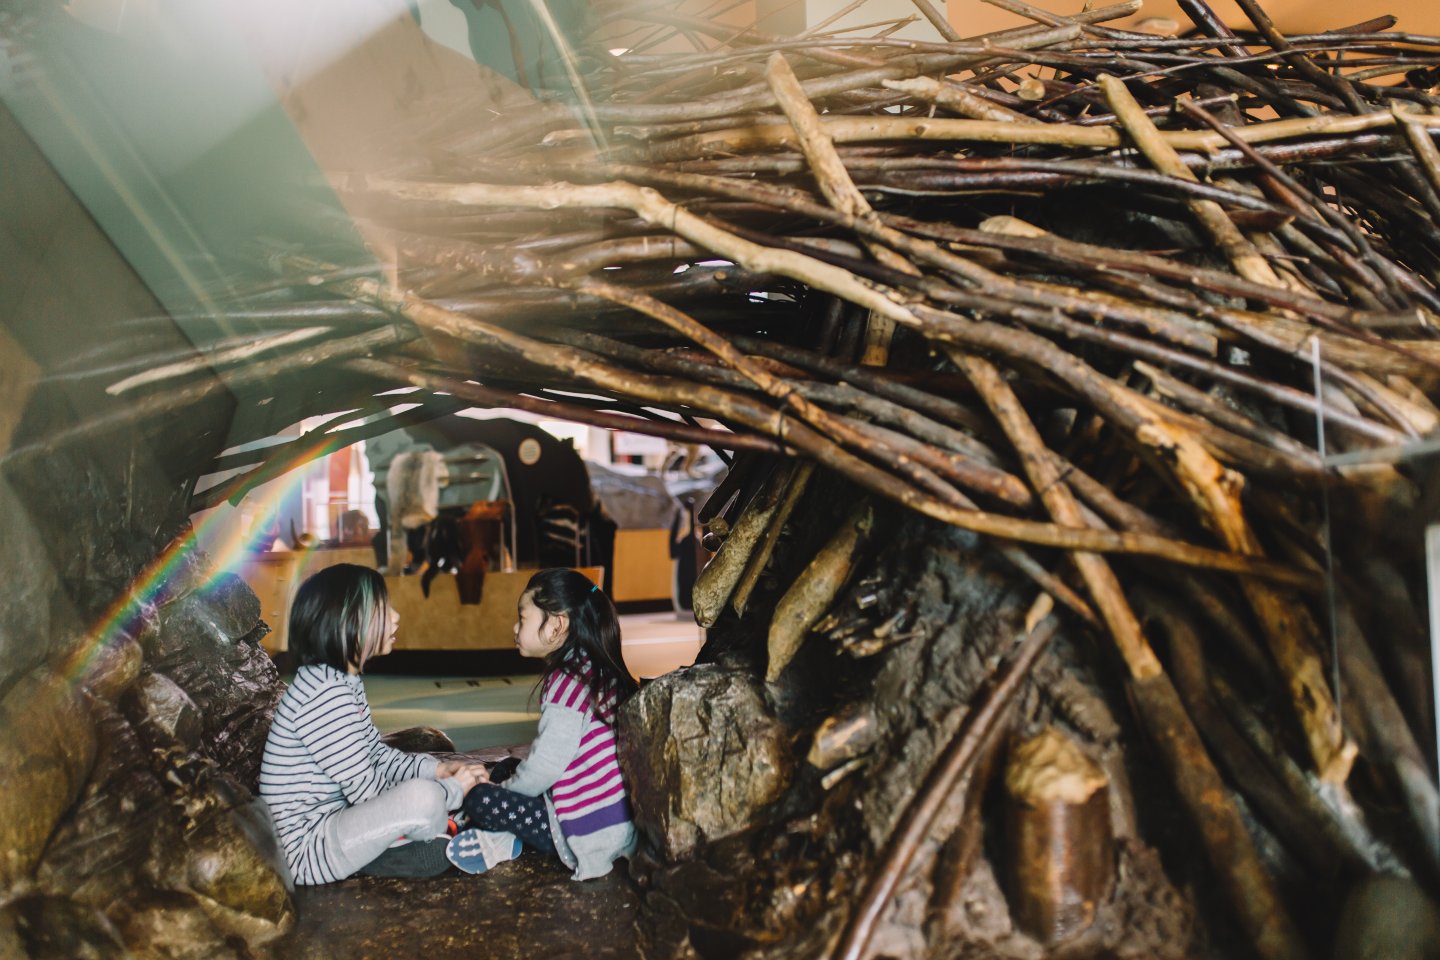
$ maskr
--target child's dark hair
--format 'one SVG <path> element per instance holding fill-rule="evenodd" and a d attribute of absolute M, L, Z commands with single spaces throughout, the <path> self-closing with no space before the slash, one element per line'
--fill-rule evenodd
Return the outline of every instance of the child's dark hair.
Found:
<path fill-rule="evenodd" d="M 565 673 L 583 679 L 583 662 L 575 653 L 583 653 L 589 661 L 588 685 L 594 702 L 601 705 L 613 692 L 615 708 L 639 688 L 623 661 L 618 616 L 611 599 L 580 572 L 564 568 L 552 568 L 537 572 L 528 581 L 525 592 L 545 618 L 563 613 L 569 617 L 569 632 L 564 644 L 545 658 L 542 687 L 557 673 Z"/>
<path fill-rule="evenodd" d="M 362 664 L 368 633 L 383 623 L 388 606 L 388 592 L 383 577 L 374 569 L 353 564 L 338 564 L 319 571 L 307 578 L 297 590 L 290 613 L 288 644 L 297 665 L 318 664 L 328 665 L 344 673 L 352 665 L 358 669 Z"/>

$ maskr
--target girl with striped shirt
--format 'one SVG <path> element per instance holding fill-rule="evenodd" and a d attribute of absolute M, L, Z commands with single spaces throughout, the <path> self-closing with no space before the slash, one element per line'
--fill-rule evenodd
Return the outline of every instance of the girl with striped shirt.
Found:
<path fill-rule="evenodd" d="M 637 840 L 618 758 L 615 723 L 618 706 L 638 688 L 622 660 L 618 616 L 609 598 L 580 573 L 566 569 L 549 569 L 533 575 L 519 601 L 514 643 L 523 656 L 544 659 L 539 728 L 528 755 L 502 783 L 499 766 L 490 773 L 492 782 L 479 784 L 466 797 L 463 808 L 469 825 L 450 841 L 447 856 L 459 868 L 476 874 L 518 855 L 524 845 L 555 855 L 574 871 L 573 879 L 582 880 L 607 875 L 614 861 L 633 852 Z"/>
<path fill-rule="evenodd" d="M 467 790 L 488 777 L 483 766 L 399 751 L 383 743 L 371 715 L 360 674 L 369 659 L 391 651 L 400 616 L 389 606 L 385 582 L 376 570 L 343 563 L 317 572 L 298 588 L 290 617 L 289 644 L 299 668 L 277 706 L 262 758 L 260 793 L 269 806 L 291 875 L 297 884 L 327 884 L 357 873 L 394 876 L 430 876 L 450 869 L 446 856 L 448 811 L 458 809 Z"/>

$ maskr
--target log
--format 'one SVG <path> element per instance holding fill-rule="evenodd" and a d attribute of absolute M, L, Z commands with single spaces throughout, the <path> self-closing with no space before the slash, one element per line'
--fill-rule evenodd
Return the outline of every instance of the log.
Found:
<path fill-rule="evenodd" d="M 1075 938 L 1093 924 L 1098 906 L 1108 898 L 1115 880 L 1115 852 L 1110 826 L 1107 778 L 1102 768 L 1083 753 L 1076 741 L 1051 726 L 1011 747 L 1004 779 L 1009 800 L 1006 868 L 1008 872 L 1013 916 L 1018 927 L 1050 948 Z"/>
<path fill-rule="evenodd" d="M 737 615 L 744 617 L 752 593 L 769 562 L 784 526 L 807 487 L 813 471 L 813 464 L 804 463 L 790 476 L 782 499 L 769 518 L 764 534 L 747 560 L 730 601 Z"/>
<path fill-rule="evenodd" d="M 824 720 L 816 730 L 809 750 L 805 761 L 818 770 L 828 770 L 850 761 L 872 749 L 878 741 L 880 725 L 870 704 L 861 703 L 852 705 Z"/>
<path fill-rule="evenodd" d="M 833 535 L 804 569 L 803 573 L 777 603 L 767 638 L 768 662 L 765 681 L 773 684 L 793 658 L 814 624 L 832 604 L 854 568 L 858 553 L 869 537 L 874 521 L 874 508 L 863 502 L 852 510 Z"/>
<path fill-rule="evenodd" d="M 723 611 L 740 579 L 753 552 L 771 526 L 771 522 L 783 501 L 783 497 L 797 468 L 788 463 L 775 468 L 761 489 L 742 512 L 717 552 L 697 577 L 692 592 L 692 608 L 697 623 L 704 627 L 712 627 Z"/>

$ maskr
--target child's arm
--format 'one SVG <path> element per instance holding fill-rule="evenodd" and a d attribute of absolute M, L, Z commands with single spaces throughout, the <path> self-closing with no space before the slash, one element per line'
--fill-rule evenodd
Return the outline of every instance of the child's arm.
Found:
<path fill-rule="evenodd" d="M 513 774 L 500 785 L 506 789 L 529 796 L 539 796 L 562 777 L 569 765 L 578 754 L 585 723 L 585 713 L 560 704 L 543 703 L 537 737 L 533 742 L 528 757 L 517 766 Z"/>
<path fill-rule="evenodd" d="M 372 798 L 394 783 L 421 776 L 432 776 L 439 762 L 434 758 L 395 750 L 383 744 L 368 712 L 357 710 L 353 693 L 343 686 L 323 688 L 306 707 L 297 725 L 297 734 L 319 766 L 341 789 L 347 801 L 353 804 Z"/>
<path fill-rule="evenodd" d="M 367 702 L 365 710 L 367 725 L 373 734 L 369 744 L 371 763 L 380 771 L 389 785 L 394 785 L 420 777 L 442 779 L 439 775 L 439 761 L 428 755 L 413 753 L 397 749 L 386 744 L 376 728 Z"/>

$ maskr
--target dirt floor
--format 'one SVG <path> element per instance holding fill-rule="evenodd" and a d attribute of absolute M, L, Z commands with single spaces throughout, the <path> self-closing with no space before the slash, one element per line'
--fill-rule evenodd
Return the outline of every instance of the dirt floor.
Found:
<path fill-rule="evenodd" d="M 608 877 L 582 882 L 570 881 L 568 872 L 557 860 L 529 851 L 516 860 L 476 877 L 454 871 L 432 879 L 353 878 L 328 886 L 298 888 L 296 896 L 299 919 L 296 928 L 275 951 L 276 960 L 458 960 L 478 957 L 561 960 L 633 959 L 638 953 L 633 924 L 640 898 L 628 878 L 623 860 Z"/>

